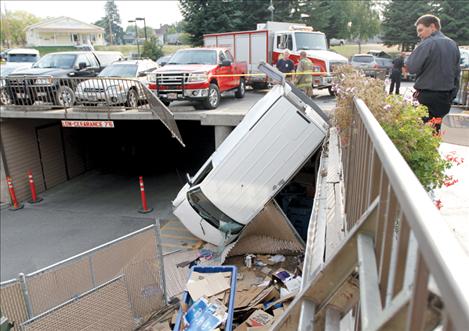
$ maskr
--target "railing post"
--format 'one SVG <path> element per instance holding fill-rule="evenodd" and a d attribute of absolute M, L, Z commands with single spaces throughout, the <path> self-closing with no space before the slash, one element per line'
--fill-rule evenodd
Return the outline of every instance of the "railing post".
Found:
<path fill-rule="evenodd" d="M 163 253 L 161 243 L 161 232 L 159 220 L 158 218 L 155 218 L 155 226 L 156 248 L 156 252 L 159 264 L 160 264 L 159 273 L 161 284 L 160 284 L 162 288 L 165 302 L 166 303 L 168 302 L 167 291 L 165 276 L 164 267 Z"/>
<path fill-rule="evenodd" d="M 25 273 L 19 273 L 18 280 L 19 280 L 23 296 L 26 308 L 28 320 L 29 318 L 30 320 L 33 316 L 33 312 L 32 305 L 28 289 L 26 282 L 26 278 L 24 274 Z"/>
<path fill-rule="evenodd" d="M 96 283 L 94 271 L 92 260 L 92 256 L 91 253 L 88 257 L 89 266 L 90 274 L 92 282 L 93 289 L 94 288 L 96 287 Z"/>

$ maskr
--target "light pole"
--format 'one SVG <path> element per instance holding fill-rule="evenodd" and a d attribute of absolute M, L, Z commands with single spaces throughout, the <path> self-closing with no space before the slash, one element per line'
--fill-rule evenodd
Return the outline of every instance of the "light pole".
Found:
<path fill-rule="evenodd" d="M 114 18 L 111 14 L 108 19 L 109 31 L 110 43 L 111 47 L 113 42 L 112 39 L 112 22 Z"/>
<path fill-rule="evenodd" d="M 268 8 L 269 11 L 271 11 L 271 20 L 273 23 L 274 19 L 274 14 L 275 6 L 274 8 L 272 0 L 270 0 L 270 4 Z"/>
<path fill-rule="evenodd" d="M 144 17 L 142 18 L 143 17 L 138 17 L 134 19 L 137 20 L 143 20 L 144 24 L 144 31 L 145 41 L 147 41 L 147 33 L 146 26 L 146 22 Z"/>
<path fill-rule="evenodd" d="M 135 33 L 137 46 L 138 58 L 137 56 L 138 60 L 140 57 L 139 44 L 138 37 L 138 33 L 137 24 L 136 20 L 129 20 L 128 23 L 135 23 Z"/>

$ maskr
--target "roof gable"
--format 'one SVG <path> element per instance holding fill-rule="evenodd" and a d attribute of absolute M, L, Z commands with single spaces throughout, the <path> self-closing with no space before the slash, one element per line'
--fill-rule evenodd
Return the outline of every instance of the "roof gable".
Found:
<path fill-rule="evenodd" d="M 63 30 L 67 29 L 80 30 L 85 30 L 104 31 L 104 29 L 98 26 L 80 21 L 73 18 L 63 16 L 61 17 L 53 18 L 44 20 L 38 23 L 28 26 L 25 30 L 30 30 L 34 29 L 41 30 Z"/>

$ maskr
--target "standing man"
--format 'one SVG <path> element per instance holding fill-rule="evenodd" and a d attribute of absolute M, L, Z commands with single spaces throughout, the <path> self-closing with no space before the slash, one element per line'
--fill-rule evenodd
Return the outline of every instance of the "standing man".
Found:
<path fill-rule="evenodd" d="M 283 73 L 287 74 L 291 74 L 290 75 L 286 75 L 286 79 L 290 80 L 291 82 L 292 78 L 291 73 L 295 72 L 294 71 L 294 62 L 288 57 L 290 57 L 290 53 L 288 49 L 285 49 L 283 53 L 283 58 L 279 59 L 276 65 L 277 69 Z"/>
<path fill-rule="evenodd" d="M 392 61 L 393 65 L 392 71 L 391 74 L 391 82 L 389 94 L 392 94 L 395 86 L 395 94 L 397 95 L 401 94 L 399 92 L 401 80 L 402 69 L 404 66 L 404 54 L 405 53 L 401 52 L 400 56 L 395 59 Z"/>
<path fill-rule="evenodd" d="M 449 112 L 452 100 L 456 97 L 459 87 L 460 65 L 460 52 L 458 46 L 453 40 L 445 36 L 440 30 L 441 27 L 439 18 L 433 15 L 423 15 L 417 20 L 415 24 L 418 36 L 422 41 L 416 48 L 409 57 L 407 61 L 407 66 L 410 73 L 416 73 L 415 87 L 417 100 L 422 104 L 428 107 L 429 116 L 423 119 L 426 122 L 435 117 L 443 118 Z M 438 133 L 440 129 L 439 123 L 435 128 Z"/>
<path fill-rule="evenodd" d="M 297 68 L 296 73 L 297 73 L 295 81 L 296 81 L 296 86 L 308 95 L 309 97 L 313 96 L 313 90 L 312 86 L 313 78 L 312 80 L 313 63 L 308 59 L 305 51 L 300 51 L 300 59 Z"/>

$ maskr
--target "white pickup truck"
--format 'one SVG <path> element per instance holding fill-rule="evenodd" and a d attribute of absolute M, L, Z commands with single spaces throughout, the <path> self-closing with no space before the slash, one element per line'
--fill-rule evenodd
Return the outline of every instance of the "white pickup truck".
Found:
<path fill-rule="evenodd" d="M 262 65 L 264 70 L 269 70 L 282 79 L 282 83 L 277 85 L 251 108 L 243 120 L 232 132 L 198 171 L 179 192 L 173 203 L 173 212 L 191 233 L 203 240 L 216 245 L 226 244 L 234 240 L 240 232 L 290 180 L 321 145 L 328 129 L 327 116 L 302 92 L 284 80 L 282 74 L 268 65 Z"/>

